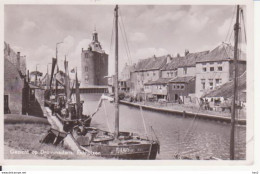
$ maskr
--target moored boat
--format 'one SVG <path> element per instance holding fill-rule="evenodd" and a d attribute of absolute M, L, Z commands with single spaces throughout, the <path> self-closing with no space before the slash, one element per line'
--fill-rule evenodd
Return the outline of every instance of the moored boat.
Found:
<path fill-rule="evenodd" d="M 126 132 L 119 131 L 119 113 L 118 80 L 118 5 L 115 8 L 115 45 L 115 84 L 115 96 L 114 100 L 115 110 L 115 132 L 110 132 L 95 128 L 91 127 L 79 126 L 75 126 L 72 130 L 72 135 L 82 150 L 88 153 L 93 155 L 100 156 L 108 158 L 129 159 L 143 160 L 146 159 L 156 159 L 157 153 L 159 153 L 160 144 L 158 139 L 154 140 L 147 137 L 142 137 L 136 133 Z"/>

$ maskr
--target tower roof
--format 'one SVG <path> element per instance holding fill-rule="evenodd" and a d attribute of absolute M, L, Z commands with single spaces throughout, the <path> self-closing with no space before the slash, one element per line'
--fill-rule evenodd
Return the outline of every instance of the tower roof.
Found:
<path fill-rule="evenodd" d="M 102 47 L 99 41 L 98 40 L 98 34 L 96 30 L 96 26 L 92 34 L 92 41 L 89 45 L 89 49 L 91 49 L 92 51 L 101 52 L 99 53 L 104 53 L 104 50 L 103 52 Z"/>

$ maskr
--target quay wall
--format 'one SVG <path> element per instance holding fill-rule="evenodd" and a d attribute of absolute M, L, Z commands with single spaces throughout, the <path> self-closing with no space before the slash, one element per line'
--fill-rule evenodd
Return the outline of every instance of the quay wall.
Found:
<path fill-rule="evenodd" d="M 134 103 L 129 102 L 125 101 L 120 101 L 120 104 L 122 104 L 135 107 L 138 108 L 142 107 L 142 109 L 146 110 L 153 111 L 161 113 L 173 114 L 177 116 L 188 117 L 194 118 L 196 115 L 196 118 L 201 119 L 217 121 L 228 123 L 232 122 L 231 121 L 231 118 L 222 116 L 213 115 L 201 113 L 197 113 L 181 111 L 174 110 L 163 108 L 161 108 L 150 106 Z M 237 124 L 242 125 L 246 125 L 246 119 L 238 119 L 237 122 Z"/>

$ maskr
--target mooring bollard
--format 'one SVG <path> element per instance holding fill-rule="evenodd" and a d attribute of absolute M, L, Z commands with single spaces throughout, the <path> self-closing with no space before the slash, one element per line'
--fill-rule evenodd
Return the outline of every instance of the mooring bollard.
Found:
<path fill-rule="evenodd" d="M 186 113 L 187 112 L 183 111 L 183 117 L 186 117 Z"/>

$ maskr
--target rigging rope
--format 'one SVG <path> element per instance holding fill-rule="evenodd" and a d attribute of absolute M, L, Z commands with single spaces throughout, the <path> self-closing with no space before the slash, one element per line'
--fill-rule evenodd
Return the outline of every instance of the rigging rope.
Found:
<path fill-rule="evenodd" d="M 126 54 L 128 58 L 129 61 L 129 55 L 127 49 L 126 43 L 122 30 L 121 24 L 119 21 L 119 25 L 121 32 L 121 36 L 122 34 L 123 41 L 125 48 Z M 125 57 L 124 58 L 125 60 Z M 127 61 L 127 60 L 126 59 L 126 61 Z"/>
<path fill-rule="evenodd" d="M 121 10 L 119 10 L 119 12 L 120 16 L 119 14 L 121 22 L 123 26 L 123 31 L 125 36 L 127 49 L 128 50 L 129 58 L 129 62 L 131 66 L 132 62 L 132 61 L 130 49 L 128 42 L 129 44 L 128 40 L 125 29 L 124 24 L 121 13 Z"/>
<path fill-rule="evenodd" d="M 245 43 L 247 44 L 247 41 L 246 30 L 244 18 L 244 14 L 242 8 L 241 10 L 241 14 L 243 22 L 243 28 L 244 26 L 243 30 L 244 29 Z"/>
<path fill-rule="evenodd" d="M 148 136 L 147 133 L 146 125 L 145 122 L 143 114 L 142 106 L 140 104 L 140 110 L 142 118 L 144 128 L 145 132 L 145 135 Z"/>
<path fill-rule="evenodd" d="M 226 43 L 227 39 L 227 38 L 231 29 L 232 23 L 233 25 L 233 20 L 236 12 L 235 9 L 236 9 L 234 6 L 233 11 L 233 15 L 231 19 L 229 27 L 225 40 Z M 232 31 L 233 31 L 232 29 L 231 33 Z M 231 35 L 232 35 L 233 34 L 231 34 Z"/>
<path fill-rule="evenodd" d="M 113 19 L 113 23 L 111 36 L 110 47 L 109 54 L 111 55 L 112 46 L 113 42 L 113 40 L 114 36 L 113 38 L 114 30 L 115 16 Z"/>

